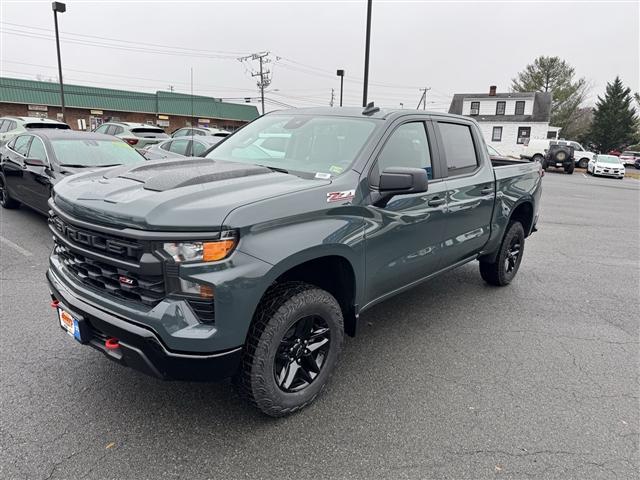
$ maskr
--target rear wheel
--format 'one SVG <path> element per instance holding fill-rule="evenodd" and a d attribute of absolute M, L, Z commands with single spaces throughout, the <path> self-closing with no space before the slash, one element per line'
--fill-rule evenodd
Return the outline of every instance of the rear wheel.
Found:
<path fill-rule="evenodd" d="M 6 186 L 4 177 L 0 177 L 0 204 L 3 208 L 10 209 L 14 209 L 20 207 L 20 202 L 12 198 L 11 197 L 9 192 Z"/>
<path fill-rule="evenodd" d="M 587 166 L 589 161 L 587 158 L 583 158 L 579 160 L 578 164 L 579 168 L 587 168 Z"/>
<path fill-rule="evenodd" d="M 516 275 L 519 268 L 524 250 L 525 236 L 524 228 L 520 222 L 516 221 L 508 226 L 507 230 L 502 242 L 499 253 L 493 262 L 480 262 L 480 274 L 484 281 L 492 285 L 499 286 L 503 286 L 509 284 Z"/>
<path fill-rule="evenodd" d="M 537 154 L 533 156 L 531 160 L 533 161 L 537 161 L 541 163 L 544 159 L 543 155 Z"/>
<path fill-rule="evenodd" d="M 575 166 L 573 165 L 575 164 L 572 164 L 564 168 L 565 173 L 569 174 L 573 174 Z"/>
<path fill-rule="evenodd" d="M 266 295 L 260 305 L 247 339 L 241 367 L 233 381 L 240 394 L 256 406 L 265 414 L 276 417 L 287 415 L 303 408 L 313 402 L 323 389 L 335 368 L 344 338 L 343 316 L 339 304 L 331 294 L 314 286 L 300 282 L 287 282 L 273 288 Z"/>

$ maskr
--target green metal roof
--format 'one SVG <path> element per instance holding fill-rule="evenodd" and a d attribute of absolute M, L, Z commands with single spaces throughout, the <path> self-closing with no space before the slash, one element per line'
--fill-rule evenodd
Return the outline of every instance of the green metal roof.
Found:
<path fill-rule="evenodd" d="M 172 92 L 158 91 L 154 93 L 139 92 L 75 85 L 64 83 L 65 105 L 71 107 L 117 111 L 155 113 L 170 115 L 176 115 L 251 121 L 259 115 L 257 109 L 254 105 L 226 103 L 211 97 L 194 96 Z M 0 77 L 0 102 L 60 106 L 59 83 Z"/>

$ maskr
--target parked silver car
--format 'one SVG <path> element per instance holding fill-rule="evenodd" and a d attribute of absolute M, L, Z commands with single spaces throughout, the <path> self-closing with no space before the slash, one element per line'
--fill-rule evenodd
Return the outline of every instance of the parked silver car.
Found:
<path fill-rule="evenodd" d="M 95 129 L 94 132 L 115 136 L 122 139 L 135 148 L 140 149 L 150 145 L 159 143 L 166 139 L 170 138 L 161 127 L 141 123 L 123 122 L 107 122 Z"/>
<path fill-rule="evenodd" d="M 174 138 L 176 137 L 193 136 L 208 136 L 225 137 L 231 134 L 231 132 L 225 130 L 212 127 L 184 127 L 173 132 L 171 136 Z"/>
<path fill-rule="evenodd" d="M 203 156 L 209 152 L 214 146 L 223 140 L 223 137 L 213 136 L 196 136 L 192 137 L 183 137 L 173 138 L 154 145 L 150 145 L 144 149 L 138 150 L 149 160 L 176 157 L 198 157 Z"/>
<path fill-rule="evenodd" d="M 7 116 L 3 117 L 0 117 L 0 146 L 17 135 L 32 129 L 45 128 L 62 129 L 69 130 L 70 126 L 63 122 L 46 118 L 11 116 Z"/>

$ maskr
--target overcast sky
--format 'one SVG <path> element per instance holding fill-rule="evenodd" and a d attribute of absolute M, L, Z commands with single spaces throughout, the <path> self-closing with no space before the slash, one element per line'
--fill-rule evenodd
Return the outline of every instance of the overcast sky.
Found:
<path fill-rule="evenodd" d="M 194 93 L 226 98 L 257 97 L 256 79 L 250 76 L 258 62 L 239 62 L 236 57 L 257 52 L 270 51 L 272 79 L 267 98 L 297 106 L 328 105 L 334 87 L 337 102 L 340 86 L 334 70 L 345 68 L 344 105 L 361 105 L 362 97 L 366 1 L 253 1 L 206 2 L 67 1 L 67 12 L 59 16 L 64 82 L 151 92 L 170 88 L 186 93 L 190 92 L 190 67 L 194 71 Z M 415 108 L 421 95 L 418 89 L 429 86 L 428 109 L 447 111 L 452 93 L 487 92 L 490 84 L 498 85 L 498 91 L 507 91 L 515 74 L 539 55 L 557 55 L 569 62 L 592 85 L 590 103 L 617 74 L 634 90 L 639 90 L 640 2 L 446 2 L 373 0 L 369 99 L 381 106 Z M 0 1 L 1 75 L 6 77 L 57 79 L 51 2 Z M 267 109 L 279 108 L 272 102 Z"/>

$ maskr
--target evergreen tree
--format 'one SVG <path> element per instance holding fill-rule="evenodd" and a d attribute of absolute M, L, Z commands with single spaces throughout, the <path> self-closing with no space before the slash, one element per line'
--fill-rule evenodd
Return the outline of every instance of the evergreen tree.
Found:
<path fill-rule="evenodd" d="M 553 98 L 551 109 L 551 125 L 560 127 L 564 130 L 569 128 L 576 119 L 576 115 L 587 94 L 587 81 L 583 78 L 574 80 L 575 72 L 574 68 L 566 62 L 558 57 L 552 57 L 540 56 L 534 60 L 533 64 L 527 65 L 523 71 L 517 74 L 517 78 L 512 79 L 512 90 L 516 92 L 550 92 Z"/>
<path fill-rule="evenodd" d="M 638 117 L 634 106 L 630 88 L 624 86 L 620 78 L 616 77 L 613 82 L 607 84 L 604 99 L 599 96 L 594 112 L 594 117 L 590 134 L 590 139 L 599 151 L 605 153 L 611 150 L 623 148 L 637 140 Z"/>

